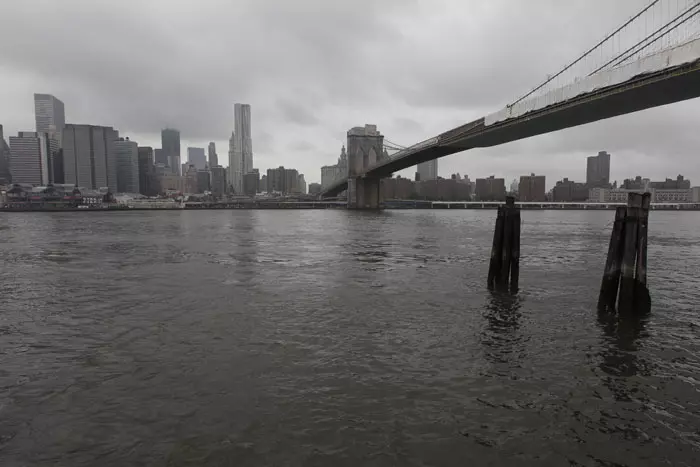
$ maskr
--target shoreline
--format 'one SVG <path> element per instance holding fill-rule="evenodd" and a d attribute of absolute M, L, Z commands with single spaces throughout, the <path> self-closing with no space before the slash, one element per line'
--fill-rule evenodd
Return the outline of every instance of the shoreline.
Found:
<path fill-rule="evenodd" d="M 316 205 L 298 205 L 294 204 L 287 205 L 251 206 L 244 205 L 220 207 L 205 206 L 173 207 L 105 207 L 83 208 L 0 208 L 0 213 L 54 212 L 117 212 L 150 211 L 185 211 L 208 210 L 326 210 L 330 209 L 339 210 L 348 210 L 344 205 L 330 205 L 323 203 Z M 384 207 L 378 210 L 498 210 L 498 204 L 492 203 L 477 206 L 457 204 L 459 205 L 413 206 L 392 206 Z M 614 211 L 617 206 L 604 204 L 599 205 L 575 206 L 556 205 L 548 206 L 519 205 L 515 204 L 522 210 L 545 211 Z M 700 208 L 696 205 L 688 206 L 657 206 L 651 205 L 651 211 L 699 212 Z"/>

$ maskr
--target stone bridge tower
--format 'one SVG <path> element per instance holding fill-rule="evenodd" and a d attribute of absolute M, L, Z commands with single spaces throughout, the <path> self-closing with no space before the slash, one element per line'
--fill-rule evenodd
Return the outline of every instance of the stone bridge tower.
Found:
<path fill-rule="evenodd" d="M 382 201 L 381 196 L 381 186 L 379 178 L 373 179 L 366 178 L 364 175 L 367 169 L 373 166 L 384 157 L 384 149 L 383 144 L 384 136 L 377 130 L 376 125 L 366 125 L 362 127 L 354 127 L 347 132 L 348 180 L 348 189 L 347 196 L 349 209 L 378 209 Z"/>

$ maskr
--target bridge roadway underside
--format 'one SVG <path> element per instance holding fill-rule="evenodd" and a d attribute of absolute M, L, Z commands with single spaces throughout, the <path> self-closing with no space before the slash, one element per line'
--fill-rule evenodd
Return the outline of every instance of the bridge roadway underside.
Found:
<path fill-rule="evenodd" d="M 369 169 L 362 177 L 372 179 L 388 177 L 400 170 L 428 161 L 473 148 L 489 147 L 556 131 L 651 108 L 700 97 L 700 60 L 656 73 L 639 76 L 621 84 L 578 96 L 573 99 L 487 126 L 484 125 L 483 120 L 469 123 L 440 135 L 436 144 L 379 165 Z M 344 183 L 334 187 L 323 195 L 330 196 L 342 192 L 348 185 Z"/>

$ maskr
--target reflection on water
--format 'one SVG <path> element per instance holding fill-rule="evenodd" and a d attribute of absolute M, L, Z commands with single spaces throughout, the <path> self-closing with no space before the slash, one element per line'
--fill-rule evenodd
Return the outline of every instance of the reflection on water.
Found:
<path fill-rule="evenodd" d="M 648 336 L 645 329 L 649 318 L 648 314 L 633 316 L 621 316 L 617 314 L 604 311 L 599 311 L 598 316 L 598 324 L 603 332 L 604 340 L 604 346 L 600 353 L 602 359 L 599 367 L 606 375 L 604 382 L 618 400 L 631 400 L 630 388 L 627 383 L 629 378 L 639 375 L 645 376 L 649 375 L 648 363 L 643 360 L 639 355 L 641 340 Z"/>
<path fill-rule="evenodd" d="M 494 364 L 507 363 L 512 363 L 522 358 L 525 337 L 520 329 L 521 310 L 522 302 L 518 294 L 505 291 L 490 290 L 485 308 L 482 314 L 486 320 L 486 324 L 481 333 L 481 341 L 486 358 Z"/>

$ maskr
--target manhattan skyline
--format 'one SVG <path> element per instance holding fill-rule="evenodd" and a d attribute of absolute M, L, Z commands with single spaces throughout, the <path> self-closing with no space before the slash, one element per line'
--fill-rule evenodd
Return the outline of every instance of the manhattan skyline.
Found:
<path fill-rule="evenodd" d="M 350 30 L 367 30 L 359 44 L 377 52 L 358 55 L 350 37 L 339 37 L 335 29 L 318 24 L 308 37 L 304 21 L 276 24 L 270 17 L 272 5 L 258 4 L 251 9 L 247 22 L 273 21 L 276 28 L 268 46 L 251 48 L 230 39 L 233 30 L 210 31 L 221 45 L 212 49 L 196 48 L 197 54 L 175 54 L 173 62 L 162 61 L 163 47 L 177 49 L 180 39 L 156 22 L 124 20 L 134 28 L 134 37 L 123 37 L 115 25 L 103 25 L 104 40 L 139 41 L 137 52 L 117 60 L 95 57 L 99 65 L 90 70 L 70 69 L 41 47 L 42 39 L 60 41 L 55 46 L 89 54 L 89 49 L 68 34 L 55 39 L 29 6 L 19 2 L 4 13 L 10 26 L 0 32 L 5 60 L 0 66 L 0 95 L 6 136 L 34 129 L 30 96 L 35 92 L 53 94 L 66 104 L 66 122 L 111 126 L 143 145 L 160 147 L 160 130 L 169 126 L 181 131 L 181 147 L 205 147 L 213 140 L 219 149 L 219 164 L 227 165 L 228 138 L 233 129 L 232 104 L 245 101 L 253 108 L 254 167 L 294 166 L 307 175 L 307 182 L 320 181 L 320 167 L 334 162 L 348 128 L 368 123 L 377 125 L 389 139 L 406 146 L 502 107 L 624 20 L 639 2 L 626 0 L 612 7 L 601 0 L 590 1 L 586 8 L 541 0 L 558 20 L 540 17 L 526 25 L 522 18 L 535 18 L 531 9 L 497 0 L 485 8 L 472 10 L 467 2 L 445 1 L 442 9 L 429 9 L 417 2 L 408 5 L 361 3 L 369 15 L 358 15 L 353 5 L 319 6 L 319 16 Z M 439 160 L 439 175 L 445 177 L 457 172 L 473 177 L 494 174 L 510 179 L 529 172 L 547 173 L 548 184 L 565 176 L 583 182 L 582 160 L 604 149 L 616 154 L 611 166 L 611 180 L 620 180 L 639 173 L 657 179 L 683 172 L 691 179 L 700 179 L 700 166 L 695 162 L 700 142 L 694 123 L 700 115 L 700 102 L 688 101 L 494 148 L 473 150 Z M 202 8 L 186 4 L 181 11 L 167 13 L 170 20 L 196 19 L 202 25 L 219 25 L 224 15 L 205 0 Z M 484 48 L 473 45 L 480 36 L 492 38 L 485 52 L 494 55 L 488 69 L 467 64 L 481 62 Z M 69 18 L 72 11 L 86 3 L 75 0 L 50 11 L 58 21 Z M 498 24 L 522 38 L 514 43 L 489 34 Z M 200 64 L 212 69 L 202 84 L 181 69 L 197 69 Z M 85 10 L 85 18 L 101 18 L 104 11 L 98 7 Z M 145 75 L 126 73 L 133 67 L 143 66 L 151 71 Z M 15 34 L 11 24 L 23 24 L 29 34 Z M 234 53 L 241 59 L 234 67 L 224 58 Z M 400 41 L 396 36 L 407 29 L 414 32 Z M 464 58 L 458 63 L 448 57 L 457 52 Z M 115 69 L 115 63 L 130 63 L 129 69 Z M 507 73 L 513 63 L 520 69 L 518 74 Z M 581 26 L 572 31 L 566 25 L 574 21 Z M 400 174 L 410 178 L 415 168 Z M 605 6 L 606 16 L 595 14 Z M 408 64 L 423 63 L 417 70 Z M 264 63 L 276 64 L 272 71 Z M 245 29 L 245 22 L 234 26 Z"/>

